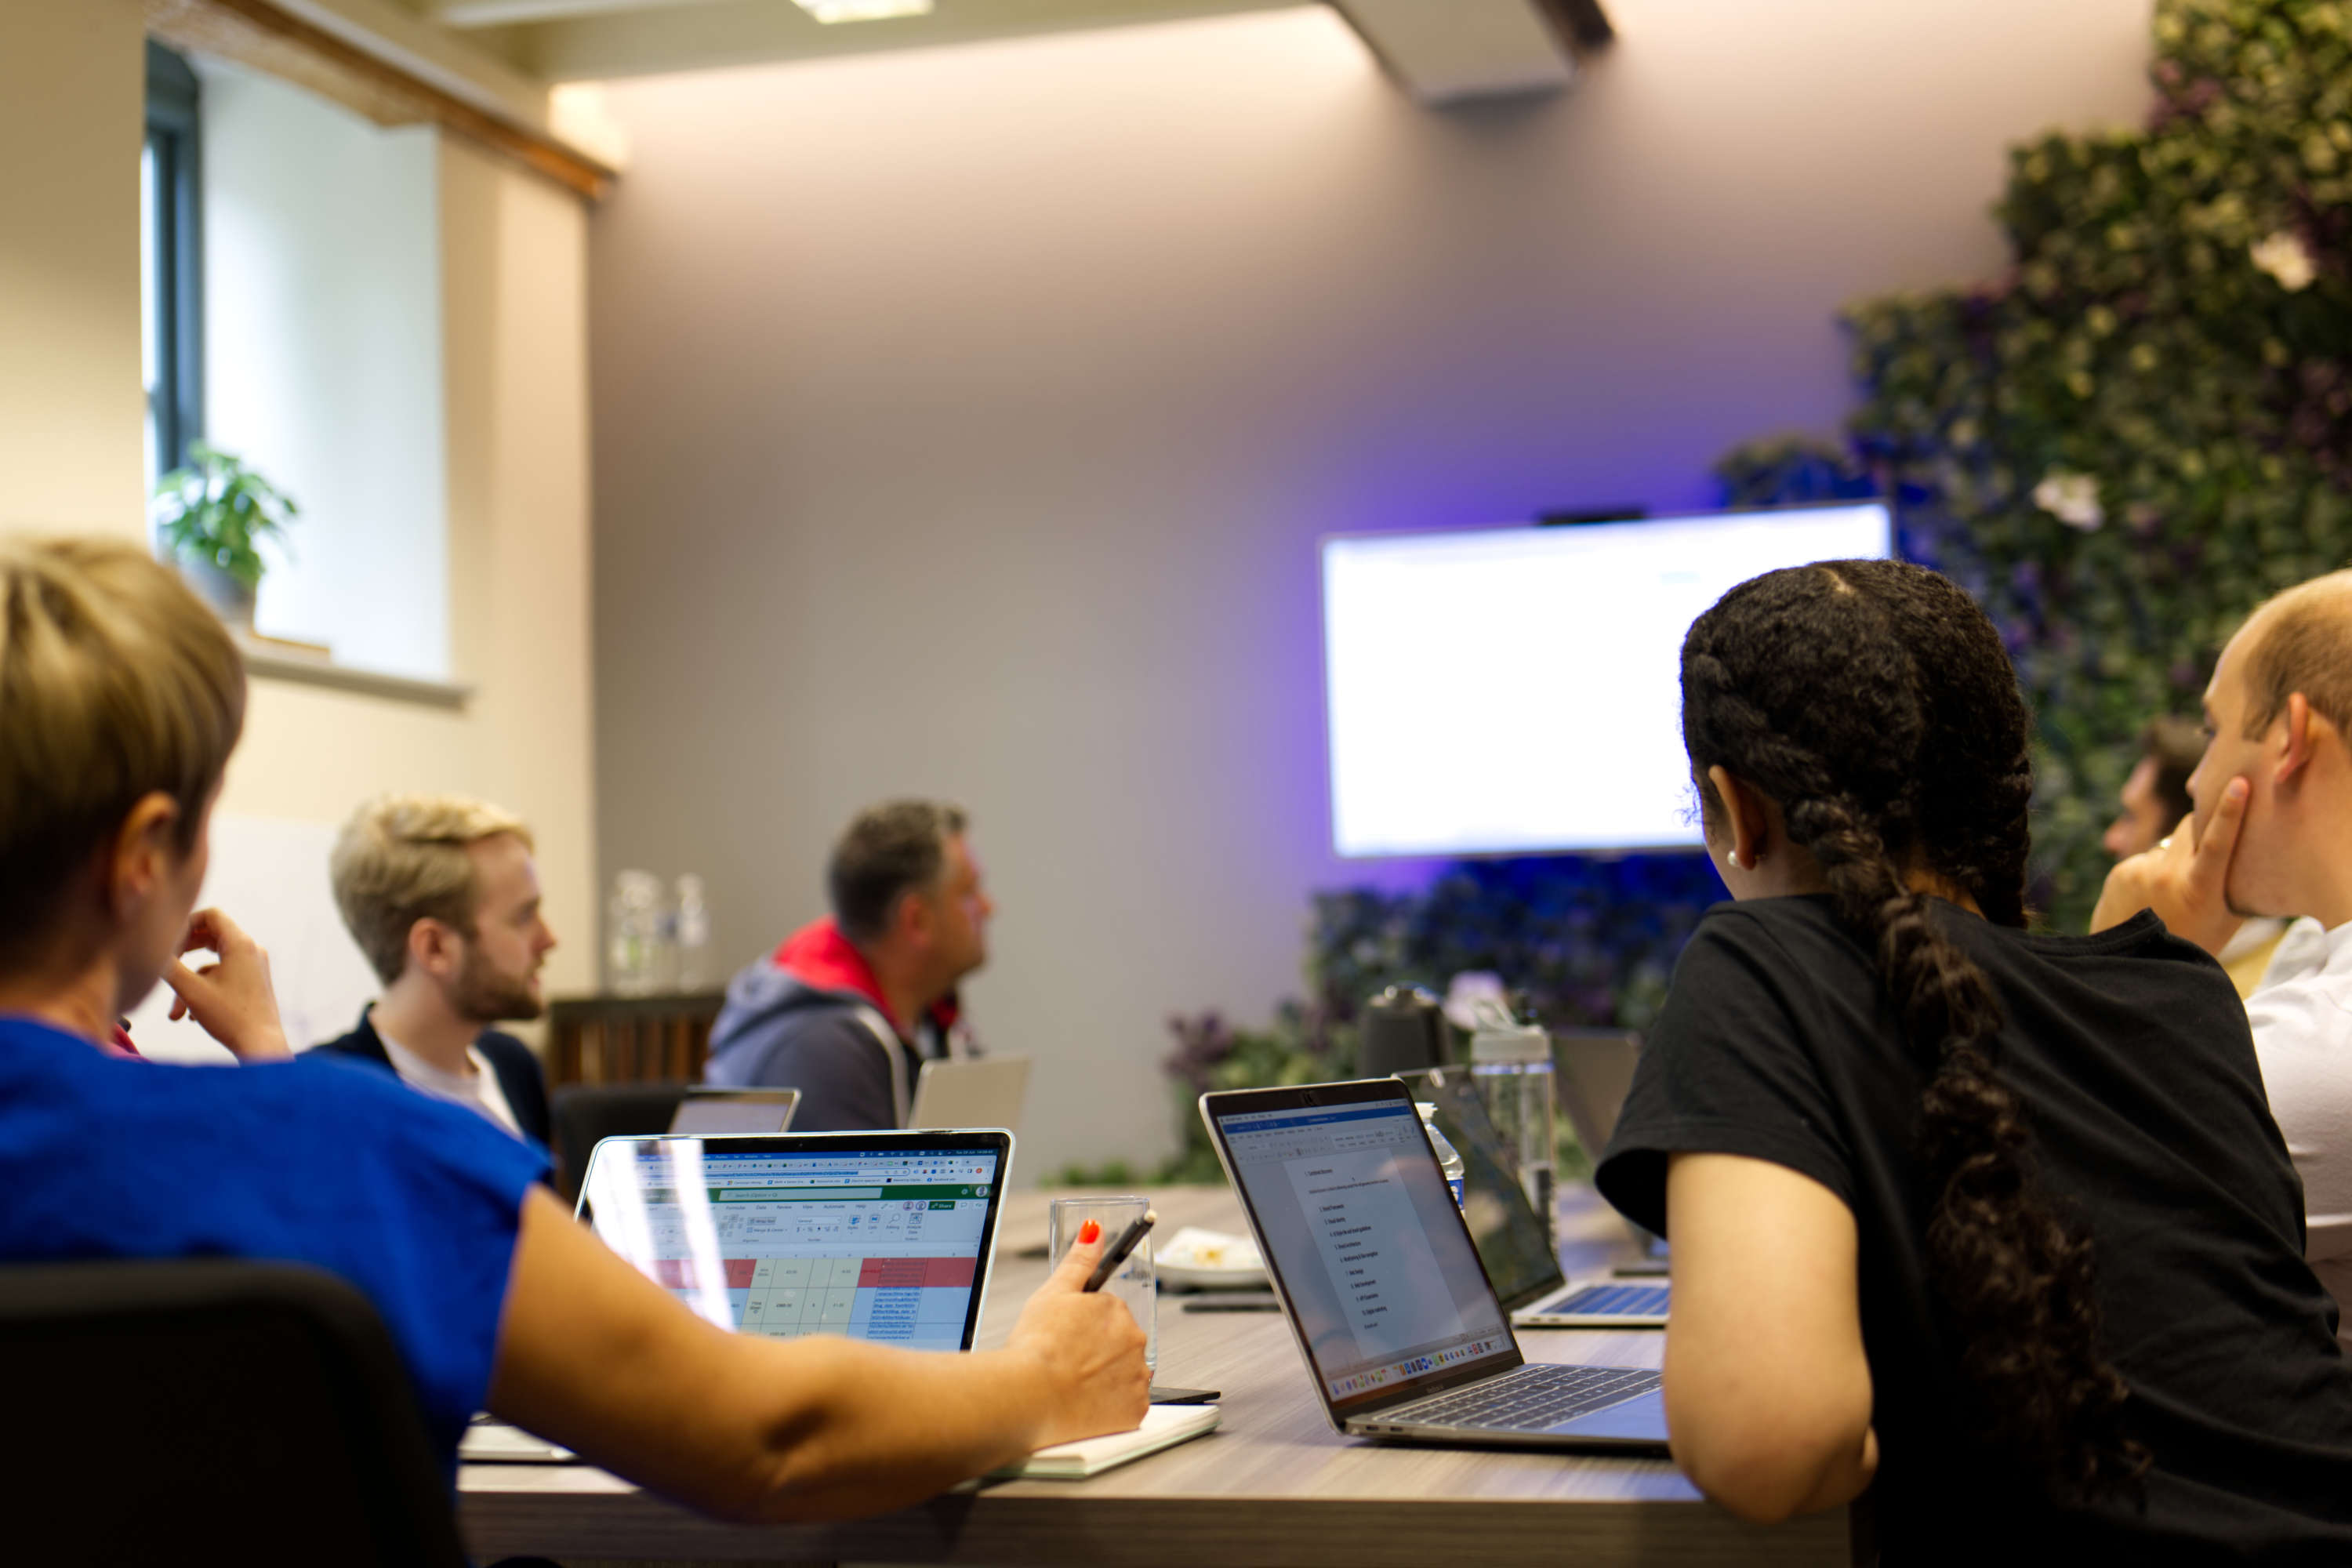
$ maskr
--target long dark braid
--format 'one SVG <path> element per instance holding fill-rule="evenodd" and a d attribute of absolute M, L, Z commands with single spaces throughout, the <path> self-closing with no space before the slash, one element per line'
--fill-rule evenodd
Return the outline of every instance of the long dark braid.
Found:
<path fill-rule="evenodd" d="M 2100 1354 L 2091 1242 L 2041 1194 L 2031 1173 L 2025 1105 L 1996 1075 L 1991 1052 L 2002 1014 L 1988 976 L 1937 927 L 1928 898 L 1909 885 L 1909 872 L 1925 869 L 1971 898 L 1993 922 L 2022 927 L 2031 777 L 2027 714 L 1998 634 L 1972 602 L 1949 581 L 1916 566 L 1876 561 L 1832 563 L 1770 574 L 1736 587 L 1693 625 L 1682 651 L 1685 742 L 1708 811 L 1720 811 L 1706 771 L 1719 764 L 1781 805 L 1789 837 L 1821 864 L 1841 922 L 1870 950 L 1911 1046 L 1936 1053 L 1936 1068 L 1922 1096 L 1919 1145 L 1930 1202 L 1926 1231 L 1931 1279 L 1956 1329 L 1980 1436 L 2065 1497 L 2103 1489 L 2133 1474 L 2141 1457 L 2116 1435 L 2126 1386 Z"/>

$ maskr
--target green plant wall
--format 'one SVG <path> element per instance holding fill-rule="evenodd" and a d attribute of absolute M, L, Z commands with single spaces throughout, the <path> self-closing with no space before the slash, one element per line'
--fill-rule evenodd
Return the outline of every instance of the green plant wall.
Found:
<path fill-rule="evenodd" d="M 2108 866 L 2097 841 L 2149 716 L 2194 712 L 2218 649 L 2250 609 L 2277 589 L 2352 562 L 2352 4 L 2345 0 L 2158 0 L 2153 17 L 2157 109 L 2146 128 L 2123 133 L 2053 134 L 2012 150 L 2007 195 L 1997 209 L 2015 258 L 2001 278 L 1945 290 L 1868 299 L 1846 311 L 1862 400 L 1843 441 L 1784 435 L 1743 445 L 1717 466 L 1727 506 L 1753 506 L 1885 494 L 1893 502 L 1906 552 L 1968 584 L 2002 629 L 2039 720 L 2036 897 L 2054 927 L 2082 929 Z M 1308 995 L 1260 1029 L 1237 1029 L 1213 1015 L 1171 1020 L 1179 1157 L 1163 1174 L 1217 1177 L 1190 1100 L 1200 1089 L 1342 1077 L 1353 1068 L 1353 1016 L 1365 997 L 1392 981 L 1443 986 L 1462 969 L 1497 971 L 1551 1023 L 1647 1026 L 1691 925 L 1721 890 L 1703 857 L 1465 862 L 1420 895 L 1332 892 L 1316 900 L 1306 962 Z"/>
<path fill-rule="evenodd" d="M 1850 423 L 1854 465 L 1894 499 L 1909 552 L 1968 583 L 2003 630 L 2040 721 L 2037 891 L 2059 928 L 2080 929 L 2108 864 L 2097 845 L 2144 721 L 2159 710 L 2193 714 L 2221 644 L 2269 593 L 2352 561 L 2352 5 L 2335 0 L 2158 0 L 2153 16 L 2158 109 L 2142 131 L 2048 136 L 2012 150 L 2008 194 L 1997 208 L 2015 257 L 2007 274 L 1975 286 L 1868 300 L 1847 310 L 1864 403 Z M 1732 492 L 1764 499 L 1780 473 L 1818 474 L 1820 447 L 1786 442 L 1735 452 L 1720 470 Z"/>

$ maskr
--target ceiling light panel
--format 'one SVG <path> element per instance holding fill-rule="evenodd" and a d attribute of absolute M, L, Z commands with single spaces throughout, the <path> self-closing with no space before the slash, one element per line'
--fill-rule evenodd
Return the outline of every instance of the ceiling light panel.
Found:
<path fill-rule="evenodd" d="M 794 0 L 798 5 L 819 23 L 831 24 L 879 20 L 929 15 L 934 10 L 934 0 Z"/>

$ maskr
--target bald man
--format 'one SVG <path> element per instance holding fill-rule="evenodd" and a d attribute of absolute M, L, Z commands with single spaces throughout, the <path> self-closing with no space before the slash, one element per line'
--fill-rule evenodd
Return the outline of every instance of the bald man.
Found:
<path fill-rule="evenodd" d="M 2110 875 L 2091 925 L 2098 931 L 2152 907 L 2174 933 L 2218 954 L 2247 917 L 2277 916 L 2294 920 L 2247 1007 L 2270 1105 L 2305 1184 L 2307 1258 L 2341 1308 L 2352 1298 L 2352 572 L 2337 572 L 2290 589 L 2259 607 L 2226 647 L 2204 697 L 2210 742 L 2189 784 L 2195 808 L 2166 845 L 2123 861 Z"/>

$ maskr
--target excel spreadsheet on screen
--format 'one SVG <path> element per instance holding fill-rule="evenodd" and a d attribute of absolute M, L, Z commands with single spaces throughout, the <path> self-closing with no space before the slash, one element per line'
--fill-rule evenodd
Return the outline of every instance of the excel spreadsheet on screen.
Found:
<path fill-rule="evenodd" d="M 1001 1171 L 997 1153 L 971 1149 L 897 1154 L 726 1151 L 711 1142 L 647 1140 L 621 1152 L 634 1158 L 600 1157 L 590 1173 L 585 1207 L 605 1242 L 706 1319 L 728 1328 L 781 1338 L 827 1332 L 913 1348 L 955 1350 L 963 1346 L 975 1293 L 984 1277 L 992 1199 Z"/>

